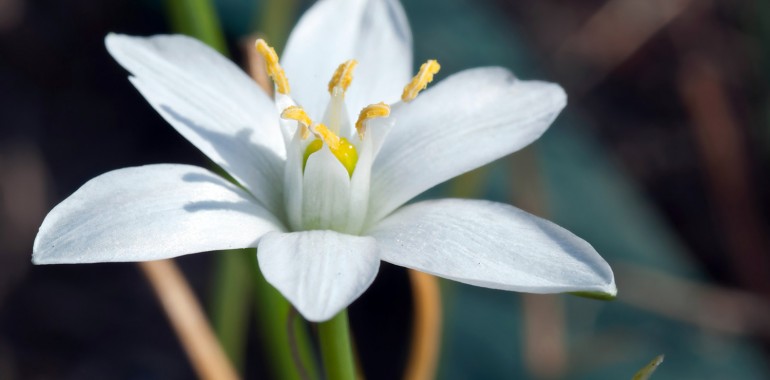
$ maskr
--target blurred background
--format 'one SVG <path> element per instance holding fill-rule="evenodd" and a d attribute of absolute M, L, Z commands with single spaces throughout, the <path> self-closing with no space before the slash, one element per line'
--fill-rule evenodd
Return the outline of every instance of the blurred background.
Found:
<path fill-rule="evenodd" d="M 496 65 L 507 67 L 523 78 L 556 81 L 566 88 L 570 104 L 546 135 L 533 146 L 430 191 L 425 197 L 449 196 L 483 198 L 510 203 L 554 221 L 589 241 L 613 267 L 620 294 L 615 301 L 605 302 L 569 296 L 520 295 L 441 281 L 444 317 L 438 379 L 627 379 L 659 353 L 667 358 L 652 379 L 770 379 L 770 281 L 768 164 L 770 149 L 770 3 L 760 0 L 592 0 L 588 1 L 410 0 L 403 2 L 413 30 L 416 63 L 433 57 L 443 64 L 437 79 L 470 67 Z M 135 264 L 31 266 L 31 243 L 46 212 L 94 176 L 123 167 L 166 162 L 208 165 L 207 160 L 153 111 L 126 79 L 127 73 L 108 56 L 102 40 L 108 32 L 148 35 L 178 30 L 167 10 L 172 1 L 0 0 L 0 379 L 186 379 L 196 376 L 148 284 Z M 399 379 L 407 362 L 413 301 L 406 271 L 384 263 L 376 283 L 349 309 L 360 363 L 368 379 Z M 214 5 L 234 61 L 245 62 L 238 41 L 258 30 L 280 47 L 293 23 L 312 1 L 217 0 Z M 216 254 L 197 254 L 176 259 L 205 307 L 214 303 Z M 243 368 L 246 379 L 269 376 L 253 320 L 244 332 L 246 352 Z"/>

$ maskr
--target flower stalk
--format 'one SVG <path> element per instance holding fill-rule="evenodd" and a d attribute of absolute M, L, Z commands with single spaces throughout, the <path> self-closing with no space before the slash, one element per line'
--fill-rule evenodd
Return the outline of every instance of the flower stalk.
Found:
<path fill-rule="evenodd" d="M 215 266 L 212 290 L 213 296 L 209 304 L 212 323 L 219 339 L 226 353 L 237 369 L 243 370 L 248 324 L 251 313 L 251 304 L 253 289 L 253 276 L 249 270 L 249 259 L 245 250 L 228 250 L 215 257 Z"/>
<path fill-rule="evenodd" d="M 347 310 L 345 309 L 340 312 L 330 320 L 318 324 L 318 332 L 324 368 L 327 379 L 343 380 L 355 380 L 355 367 L 352 350 L 349 329 Z"/>

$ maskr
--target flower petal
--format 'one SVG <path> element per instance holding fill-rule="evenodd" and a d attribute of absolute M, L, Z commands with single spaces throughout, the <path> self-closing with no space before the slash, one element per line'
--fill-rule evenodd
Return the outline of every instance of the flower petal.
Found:
<path fill-rule="evenodd" d="M 254 200 L 252 196 L 210 171 L 193 166 L 164 164 L 121 169 L 104 174 L 91 180 L 51 211 L 45 219 L 34 242 L 33 263 L 41 264 L 141 261 L 163 259 L 192 253 L 223 249 L 254 247 L 260 236 L 269 231 L 282 230 L 281 224 Z"/>
<path fill-rule="evenodd" d="M 518 150 L 535 140 L 544 132 L 566 103 L 565 93 L 558 85 L 546 82 L 517 80 L 509 71 L 501 68 L 481 68 L 463 71 L 448 78 L 421 94 L 413 102 L 392 106 L 391 117 L 397 121 L 386 137 L 372 169 L 372 192 L 370 198 L 370 222 L 375 222 L 420 193 L 442 182 Z"/>
<path fill-rule="evenodd" d="M 358 160 L 354 171 L 350 180 L 350 197 L 349 210 L 347 218 L 347 226 L 345 230 L 356 235 L 360 233 L 363 228 L 367 214 L 370 189 L 371 175 L 371 167 L 373 162 L 374 152 L 374 142 L 372 138 L 366 138 L 362 141 L 358 140 L 356 135 L 356 140 L 358 143 Z"/>
<path fill-rule="evenodd" d="M 231 62 L 201 42 L 185 36 L 156 36 L 145 38 L 111 34 L 105 39 L 108 50 L 117 61 L 134 75 L 131 81 L 156 110 L 179 132 L 216 163 L 221 166 L 274 213 L 280 212 L 282 172 L 285 148 L 277 113 L 271 100 L 250 78 Z"/>
<path fill-rule="evenodd" d="M 279 290 L 297 309 L 307 320 L 317 322 L 328 320 L 354 301 L 370 286 L 378 271 L 380 261 L 378 257 L 376 243 L 373 238 L 347 235 L 331 231 L 316 231 L 289 233 L 272 233 L 265 235 L 259 243 L 258 252 L 259 265 L 267 281 Z"/>
<path fill-rule="evenodd" d="M 508 205 L 486 201 L 447 199 L 443 200 L 421 202 L 404 207 L 379 223 L 369 234 L 377 239 L 381 258 L 389 262 L 469 284 L 498 289 L 536 293 L 579 292 L 593 292 L 613 295 L 617 292 L 611 268 L 588 243 L 566 230 L 550 222 Z"/>
<path fill-rule="evenodd" d="M 402 90 L 412 76 L 411 32 L 403 8 L 397 0 L 320 0 L 305 13 L 290 35 L 281 63 L 287 74 L 293 96 L 313 118 L 322 118 L 328 98 L 327 85 L 338 65 L 350 59 L 356 59 L 359 63 L 355 70 L 354 79 L 345 97 L 351 120 L 356 120 L 359 111 L 366 105 L 380 101 L 392 103 L 399 99 Z"/>
<path fill-rule="evenodd" d="M 300 133 L 295 133 L 287 147 L 287 159 L 284 172 L 284 201 L 288 224 L 292 230 L 302 230 L 303 186 L 303 154 L 304 148 Z"/>
<path fill-rule="evenodd" d="M 305 166 L 303 181 L 302 214 L 302 230 L 319 229 L 331 229 L 343 232 L 347 226 L 350 203 L 350 178 L 347 171 L 337 158 L 333 154 L 325 144 L 320 150 L 310 155 Z"/>

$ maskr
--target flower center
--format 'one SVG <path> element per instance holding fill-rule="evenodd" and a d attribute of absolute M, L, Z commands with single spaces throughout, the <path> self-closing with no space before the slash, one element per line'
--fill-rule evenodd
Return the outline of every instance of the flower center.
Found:
<path fill-rule="evenodd" d="M 358 160 L 358 154 L 356 148 L 347 138 L 338 136 L 323 124 L 313 122 L 302 108 L 297 106 L 289 106 L 282 112 L 281 117 L 287 119 L 298 121 L 298 132 L 303 140 L 307 138 L 311 132 L 317 137 L 306 146 L 303 157 L 303 170 L 311 154 L 320 150 L 325 143 L 334 155 L 346 169 L 351 177 Z"/>
<path fill-rule="evenodd" d="M 353 72 L 358 63 L 355 59 L 351 59 L 339 65 L 328 85 L 328 90 L 331 96 L 330 102 L 325 114 L 323 123 L 315 123 L 300 106 L 290 106 L 283 110 L 281 117 L 285 119 L 294 120 L 298 122 L 297 132 L 304 141 L 312 133 L 316 138 L 305 146 L 302 165 L 303 171 L 310 156 L 322 149 L 325 144 L 344 167 L 352 178 L 358 159 L 358 153 L 355 145 L 345 137 L 339 135 L 345 132 L 342 127 L 348 127 L 344 103 L 344 96 L 353 79 Z M 268 74 L 275 83 L 277 92 L 288 96 L 290 90 L 289 83 L 284 71 L 281 67 L 275 50 L 262 39 L 257 39 L 256 48 L 265 60 Z M 432 81 L 435 74 L 440 70 L 440 66 L 436 60 L 429 60 L 421 65 L 419 72 L 404 88 L 402 95 L 402 102 L 410 102 Z M 366 107 L 361 110 L 355 125 L 359 141 L 363 141 L 366 130 L 366 121 L 375 118 L 388 117 L 390 113 L 390 106 L 381 102 Z"/>
<path fill-rule="evenodd" d="M 316 230 L 331 230 L 354 235 L 359 234 L 368 222 L 370 182 L 375 159 L 388 133 L 388 129 L 393 127 L 395 120 L 388 120 L 379 127 L 371 123 L 371 119 L 391 116 L 391 106 L 383 102 L 364 106 L 353 120 L 354 114 L 347 111 L 345 99 L 346 92 L 352 83 L 354 71 L 359 63 L 352 59 L 341 63 L 332 74 L 327 87 L 330 97 L 322 119 L 313 120 L 321 115 L 310 115 L 292 99 L 288 80 L 275 51 L 262 40 L 257 40 L 256 49 L 262 56 L 267 67 L 267 72 L 275 84 L 276 103 L 280 105 L 282 129 L 286 151 L 283 181 L 284 198 L 287 224 L 293 231 Z M 434 59 L 422 65 L 419 71 L 404 88 L 401 100 L 395 107 L 401 107 L 415 99 L 433 79 L 440 67 Z"/>

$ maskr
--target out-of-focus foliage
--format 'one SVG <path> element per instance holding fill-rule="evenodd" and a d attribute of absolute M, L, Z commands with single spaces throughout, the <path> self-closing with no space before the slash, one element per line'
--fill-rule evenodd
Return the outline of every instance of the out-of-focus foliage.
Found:
<path fill-rule="evenodd" d="M 648 380 L 658 367 L 662 363 L 664 359 L 664 355 L 660 355 L 656 357 L 649 363 L 637 372 L 631 380 Z"/>

